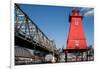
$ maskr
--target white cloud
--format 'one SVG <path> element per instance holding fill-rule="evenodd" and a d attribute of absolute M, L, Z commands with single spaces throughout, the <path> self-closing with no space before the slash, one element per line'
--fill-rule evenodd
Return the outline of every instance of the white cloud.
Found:
<path fill-rule="evenodd" d="M 85 11 L 89 8 L 83 8 L 79 11 Z"/>
<path fill-rule="evenodd" d="M 90 10 L 84 13 L 84 16 L 93 16 L 94 12 L 93 8 L 92 10 Z"/>
<path fill-rule="evenodd" d="M 93 8 L 81 8 L 81 10 L 80 10 L 83 14 L 85 16 L 93 16 L 94 12 Z"/>

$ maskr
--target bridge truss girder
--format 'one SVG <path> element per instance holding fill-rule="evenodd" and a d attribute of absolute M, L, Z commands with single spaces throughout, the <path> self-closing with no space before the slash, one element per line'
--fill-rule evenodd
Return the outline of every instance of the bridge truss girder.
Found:
<path fill-rule="evenodd" d="M 36 42 L 37 43 L 42 47 L 40 48 L 43 48 L 49 51 L 54 52 L 57 54 L 58 54 L 55 43 L 54 42 L 54 41 L 49 39 L 38 27 L 27 15 L 25 12 L 24 13 L 16 3 L 15 6 L 15 13 L 14 11 L 15 15 L 14 17 L 15 19 L 14 18 L 15 23 L 15 27 L 14 25 L 15 29 L 15 36 L 17 36 L 23 38 L 23 39 L 28 41 L 32 43 Z"/>

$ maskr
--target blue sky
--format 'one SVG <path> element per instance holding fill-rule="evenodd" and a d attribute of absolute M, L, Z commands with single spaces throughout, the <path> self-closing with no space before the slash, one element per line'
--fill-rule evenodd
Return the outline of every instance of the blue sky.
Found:
<path fill-rule="evenodd" d="M 69 29 L 69 24 L 70 26 L 69 19 L 69 14 L 71 14 L 71 12 L 73 8 L 74 7 L 57 6 L 53 6 L 41 5 L 23 4 L 19 4 L 20 8 L 32 19 L 35 23 L 45 34 L 45 36 L 46 34 L 48 38 L 54 39 L 56 44 L 57 48 L 62 48 L 62 46 L 66 47 L 66 43 L 68 35 Z M 87 45 L 94 45 L 94 17 L 93 12 L 92 15 L 88 15 L 86 14 L 83 18 L 83 24 L 86 37 Z M 91 10 L 91 8 L 85 8 L 79 7 L 78 9 L 80 10 L 82 15 L 86 13 L 87 13 L 88 10 Z M 88 12 L 89 13 L 91 13 L 91 12 L 92 11 Z"/>

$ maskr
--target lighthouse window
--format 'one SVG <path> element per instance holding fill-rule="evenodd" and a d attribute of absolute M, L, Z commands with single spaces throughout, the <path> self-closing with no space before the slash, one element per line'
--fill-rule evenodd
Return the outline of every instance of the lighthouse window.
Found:
<path fill-rule="evenodd" d="M 75 23 L 76 27 L 78 24 L 78 20 L 79 19 L 75 18 Z"/>

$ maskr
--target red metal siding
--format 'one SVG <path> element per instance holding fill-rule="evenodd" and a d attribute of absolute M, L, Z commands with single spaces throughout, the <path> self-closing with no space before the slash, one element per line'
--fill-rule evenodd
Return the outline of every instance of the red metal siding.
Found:
<path fill-rule="evenodd" d="M 82 49 L 86 49 L 87 47 L 86 41 L 85 34 L 82 21 L 82 16 L 80 16 L 79 11 L 78 13 L 75 9 L 75 12 L 74 10 L 71 16 L 71 19 L 69 33 L 68 37 L 67 46 L 66 45 L 67 49 L 73 49 L 77 48 Z"/>

